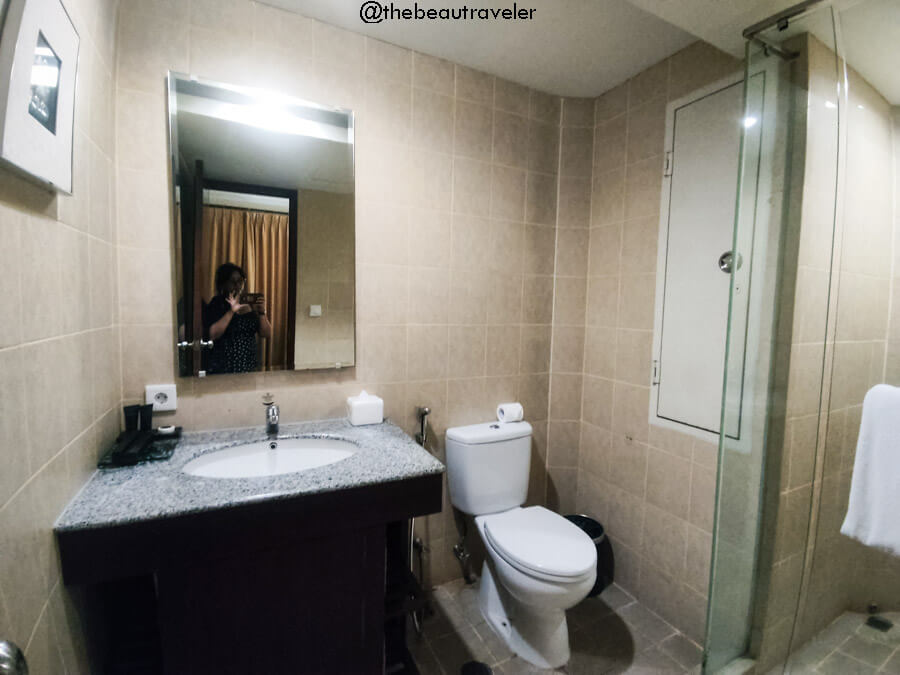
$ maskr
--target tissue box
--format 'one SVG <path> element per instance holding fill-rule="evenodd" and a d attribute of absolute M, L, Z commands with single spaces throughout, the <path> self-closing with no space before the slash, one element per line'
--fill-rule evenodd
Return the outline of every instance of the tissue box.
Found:
<path fill-rule="evenodd" d="M 347 398 L 347 413 L 350 423 L 355 426 L 374 424 L 379 424 L 383 422 L 384 414 L 384 408 L 383 399 L 377 396 L 369 394 L 364 390 L 357 396 L 352 396 Z"/>

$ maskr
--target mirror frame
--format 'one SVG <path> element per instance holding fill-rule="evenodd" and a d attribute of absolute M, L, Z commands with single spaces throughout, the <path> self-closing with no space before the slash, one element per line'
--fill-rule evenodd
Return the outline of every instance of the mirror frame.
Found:
<path fill-rule="evenodd" d="M 185 319 L 185 335 L 180 335 L 177 308 L 179 294 L 182 299 L 194 296 L 194 279 L 185 274 L 188 270 L 184 248 L 182 244 L 183 234 L 177 227 L 177 220 L 180 204 L 177 193 L 178 158 L 176 154 L 178 146 L 176 82 L 180 79 L 237 91 L 245 94 L 274 95 L 296 104 L 343 115 L 348 118 L 348 131 L 351 141 L 351 177 L 353 181 L 353 215 L 354 235 L 353 258 L 353 362 L 346 364 L 337 364 L 331 367 L 287 368 L 281 371 L 252 371 L 235 375 L 253 375 L 263 372 L 300 372 L 352 368 L 356 366 L 358 355 L 357 324 L 356 251 L 355 241 L 356 215 L 356 116 L 352 109 L 325 105 L 297 97 L 248 86 L 235 85 L 169 69 L 166 76 L 168 130 L 167 135 L 169 162 L 170 225 L 172 234 L 172 247 L 173 283 L 172 304 L 175 311 L 175 333 L 176 341 L 174 353 L 176 376 L 185 378 L 206 376 L 199 368 L 199 355 L 205 344 L 201 336 L 193 336 L 193 324 L 189 327 Z M 298 221 L 298 199 L 293 199 L 290 204 L 295 226 L 291 233 L 296 243 L 289 253 L 289 275 L 293 274 L 291 281 L 296 287 L 299 283 L 300 273 L 298 255 L 300 236 L 300 225 Z M 297 294 L 293 293 L 288 306 L 296 318 Z M 181 289 L 175 281 L 180 273 L 181 279 Z M 292 344 L 289 351 L 296 358 Z M 291 336 L 295 335 L 295 328 L 291 328 Z M 276 192 L 285 190 L 271 188 Z M 231 181 L 216 181 L 223 184 Z"/>

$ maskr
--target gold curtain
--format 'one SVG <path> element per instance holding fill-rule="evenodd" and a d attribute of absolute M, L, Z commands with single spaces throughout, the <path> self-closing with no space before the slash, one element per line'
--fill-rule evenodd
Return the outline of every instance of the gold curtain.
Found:
<path fill-rule="evenodd" d="M 272 339 L 261 340 L 260 363 L 261 370 L 278 370 L 287 368 L 288 326 L 288 304 L 289 218 L 286 214 L 231 208 L 203 206 L 203 229 L 201 257 L 201 278 L 207 280 L 202 292 L 204 301 L 208 302 L 216 293 L 214 281 L 215 271 L 222 263 L 231 262 L 243 268 L 248 276 L 244 292 L 263 293 L 265 297 L 267 314 L 272 327 Z"/>

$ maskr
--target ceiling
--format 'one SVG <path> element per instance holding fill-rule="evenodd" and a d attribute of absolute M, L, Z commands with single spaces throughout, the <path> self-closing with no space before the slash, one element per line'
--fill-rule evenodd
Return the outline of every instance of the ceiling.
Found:
<path fill-rule="evenodd" d="M 893 105 L 900 105 L 900 73 L 897 66 L 900 61 L 900 3 L 896 0 L 867 0 L 842 11 L 840 17 L 847 62 Z"/>
<path fill-rule="evenodd" d="M 590 97 L 603 93 L 699 38 L 737 57 L 743 57 L 745 41 L 742 36 L 743 29 L 796 4 L 799 0 L 518 0 L 518 6 L 536 9 L 532 21 L 386 21 L 375 24 L 364 23 L 359 15 L 361 0 L 262 0 L 268 4 L 280 7 L 359 33 L 459 63 L 557 95 Z M 900 32 L 900 3 L 896 0 L 833 0 L 841 15 L 848 61 L 893 104 L 900 104 L 900 77 L 895 76 Z M 462 0 L 421 0 L 420 6 L 437 9 L 463 6 Z M 512 0 L 482 0 L 474 6 L 490 8 L 511 8 Z M 396 7 L 412 7 L 412 0 L 394 0 Z"/>
<path fill-rule="evenodd" d="M 848 63 L 882 94 L 893 105 L 900 105 L 900 79 L 896 65 L 900 60 L 900 3 L 896 0 L 833 0 L 832 4 L 839 11 L 844 49 Z M 692 32 L 703 40 L 739 57 L 743 55 L 743 29 L 795 4 L 797 0 L 754 0 L 745 2 L 733 0 L 628 0 L 633 4 L 684 29 Z M 817 35 L 826 45 L 833 45 L 833 28 L 828 12 L 813 8 L 810 14 L 793 23 L 794 32 L 808 30 Z M 780 35 L 773 30 L 766 33 L 777 41 Z M 828 3 L 822 3 L 821 10 L 825 9 Z"/>
<path fill-rule="evenodd" d="M 608 90 L 694 41 L 695 37 L 624 0 L 517 0 L 517 7 L 535 8 L 533 20 L 460 21 L 396 20 L 373 24 L 364 23 L 359 16 L 361 0 L 264 0 L 268 4 L 284 8 L 359 33 L 475 68 L 556 95 L 582 97 L 593 97 Z M 419 6 L 430 8 L 459 8 L 467 3 L 463 0 L 419 0 Z M 481 8 L 512 8 L 513 0 L 481 0 L 470 5 Z M 396 7 L 413 7 L 413 0 L 394 0 Z"/>
<path fill-rule="evenodd" d="M 660 18 L 737 57 L 744 57 L 744 41 L 742 34 L 744 29 L 799 2 L 801 0 L 628 0 L 634 5 Z"/>

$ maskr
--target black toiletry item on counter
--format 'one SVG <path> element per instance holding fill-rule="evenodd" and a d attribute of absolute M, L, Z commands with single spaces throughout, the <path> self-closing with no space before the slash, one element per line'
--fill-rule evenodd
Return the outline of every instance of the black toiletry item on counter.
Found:
<path fill-rule="evenodd" d="M 104 453 L 97 465 L 97 469 L 108 469 L 124 466 L 133 466 L 142 462 L 150 462 L 168 459 L 172 456 L 181 434 L 181 427 L 167 427 L 168 434 L 153 428 L 153 403 L 142 405 L 127 405 L 122 408 L 125 418 L 125 428 L 111 448 Z"/>
<path fill-rule="evenodd" d="M 126 406 L 123 407 L 125 426 L 126 431 L 132 431 L 138 429 L 139 414 L 141 406 L 135 404 Z"/>
<path fill-rule="evenodd" d="M 139 413 L 139 429 L 143 431 L 152 431 L 153 427 L 152 424 L 153 408 L 153 404 L 141 405 Z"/>
<path fill-rule="evenodd" d="M 113 452 L 113 461 L 120 466 L 132 465 L 138 463 L 141 459 L 142 455 L 153 441 L 153 436 L 152 431 L 140 430 L 136 432 L 124 432 L 124 439 L 121 434 L 122 443 L 117 442 L 117 446 Z"/>
<path fill-rule="evenodd" d="M 152 428 L 152 404 L 124 406 L 125 430 L 119 434 L 114 444 L 100 459 L 97 466 L 102 469 L 129 466 L 148 461 L 166 460 L 171 456 L 181 434 L 182 427 L 176 427 L 165 434 Z"/>
<path fill-rule="evenodd" d="M 170 458 L 178 442 L 180 435 L 181 428 L 177 427 L 177 432 L 163 436 L 158 436 L 156 431 L 126 431 L 121 433 L 116 442 L 101 458 L 97 465 L 99 469 L 105 469 L 129 466 L 144 462 L 166 460 Z"/>

